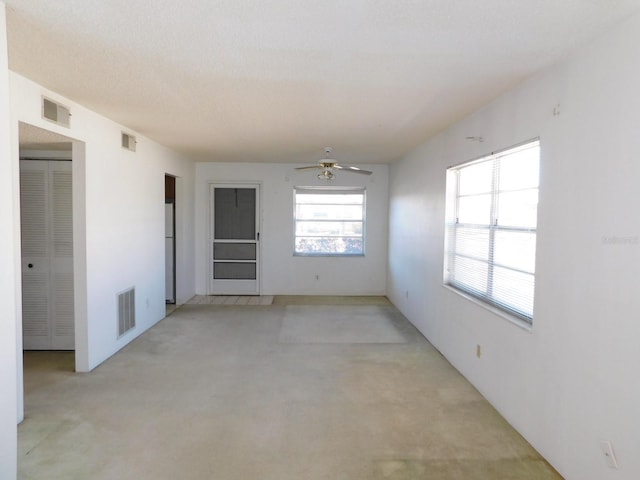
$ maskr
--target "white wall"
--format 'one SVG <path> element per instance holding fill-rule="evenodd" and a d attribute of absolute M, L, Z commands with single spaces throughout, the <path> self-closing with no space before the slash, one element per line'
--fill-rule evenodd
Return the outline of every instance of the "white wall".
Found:
<path fill-rule="evenodd" d="M 177 273 L 178 299 L 183 301 L 194 295 L 193 256 L 193 204 L 194 162 L 138 134 L 135 154 L 120 147 L 121 130 L 135 133 L 68 100 L 15 73 L 10 73 L 12 131 L 16 137 L 19 120 L 76 139 L 73 146 L 74 208 L 74 269 L 76 288 L 76 369 L 88 372 L 165 316 L 164 173 L 178 177 L 177 206 Z M 136 329 L 117 339 L 117 292 L 136 286 Z M 60 127 L 42 119 L 40 103 L 42 94 L 71 108 L 71 128 Z M 13 138 L 13 162 L 18 163 L 17 138 Z"/>
<path fill-rule="evenodd" d="M 639 283 L 640 273 L 640 124 L 640 15 L 575 53 L 571 58 L 528 81 L 419 147 L 390 169 L 390 228 L 388 293 L 393 302 L 482 393 L 568 480 L 640 479 L 640 306 Z M 442 287 L 445 167 L 539 136 L 541 140 L 541 172 L 535 308 L 533 330 L 529 332 Z M 616 471 L 607 468 L 598 442 L 611 440 L 621 468 Z M 465 141 L 466 136 L 483 136 L 483 143 Z M 483 356 L 476 359 L 476 344 L 482 344 Z M 560 115 L 552 113 L 559 104 Z"/>
<path fill-rule="evenodd" d="M 293 186 L 327 185 L 326 181 L 317 180 L 315 171 L 297 172 L 293 165 L 254 163 L 235 164 L 227 163 L 196 163 L 196 289 L 199 294 L 207 294 L 209 254 L 208 239 L 209 217 L 209 182 L 260 182 L 262 186 L 262 220 L 261 237 L 262 265 L 262 294 L 367 295 L 382 295 L 386 293 L 386 272 L 388 201 L 388 167 L 384 165 L 362 166 L 374 172 L 371 176 L 340 172 L 330 185 L 366 186 L 367 215 L 366 224 L 366 256 L 343 258 L 337 257 L 293 257 Z"/>
<path fill-rule="evenodd" d="M 3 226 L 0 230 L 0 301 L 0 392 L 0 466 L 0 479 L 14 479 L 17 474 L 17 432 L 16 428 L 17 390 L 16 307 L 16 282 L 15 255 L 16 248 L 14 230 L 10 227 L 16 223 L 14 204 L 16 198 L 14 187 L 17 172 L 11 160 L 9 125 L 9 103 L 5 6 L 0 2 L 0 222 Z"/>

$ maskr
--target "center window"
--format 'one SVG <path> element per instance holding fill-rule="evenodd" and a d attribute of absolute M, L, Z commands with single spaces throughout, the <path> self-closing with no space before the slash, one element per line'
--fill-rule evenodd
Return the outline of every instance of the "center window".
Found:
<path fill-rule="evenodd" d="M 296 187 L 294 191 L 295 207 L 294 215 L 295 233 L 295 241 L 294 254 L 299 255 L 351 256 L 364 255 L 365 190 L 361 188 L 337 187 Z"/>

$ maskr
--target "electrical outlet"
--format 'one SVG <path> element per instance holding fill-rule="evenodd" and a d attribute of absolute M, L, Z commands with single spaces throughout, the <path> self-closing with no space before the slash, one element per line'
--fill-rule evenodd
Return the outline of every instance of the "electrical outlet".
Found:
<path fill-rule="evenodd" d="M 606 461 L 607 465 L 611 468 L 617 469 L 618 467 L 617 461 L 611 444 L 609 441 L 601 441 L 600 443 L 601 449 Z"/>
<path fill-rule="evenodd" d="M 482 348 L 480 344 L 477 344 L 476 349 L 476 354 L 477 358 L 480 358 L 482 354 Z"/>

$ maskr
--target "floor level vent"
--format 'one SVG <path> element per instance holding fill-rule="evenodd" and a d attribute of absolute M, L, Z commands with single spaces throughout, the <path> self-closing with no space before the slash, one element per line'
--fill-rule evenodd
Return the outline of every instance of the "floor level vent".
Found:
<path fill-rule="evenodd" d="M 130 330 L 135 327 L 135 288 L 133 287 L 118 294 L 117 298 L 118 302 L 118 337 L 120 337 Z"/>

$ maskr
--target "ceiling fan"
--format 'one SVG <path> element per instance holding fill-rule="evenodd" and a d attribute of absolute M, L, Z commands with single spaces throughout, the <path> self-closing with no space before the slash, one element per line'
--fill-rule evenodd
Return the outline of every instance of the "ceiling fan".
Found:
<path fill-rule="evenodd" d="M 327 180 L 332 180 L 335 176 L 333 169 L 369 175 L 373 172 L 356 167 L 343 165 L 338 164 L 336 160 L 329 158 L 334 148 L 330 147 L 325 147 L 324 150 L 325 154 L 325 158 L 319 161 L 317 164 L 303 167 L 297 167 L 296 170 L 320 169 L 321 171 L 317 176 L 318 179 Z"/>

